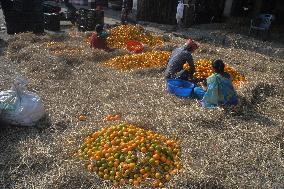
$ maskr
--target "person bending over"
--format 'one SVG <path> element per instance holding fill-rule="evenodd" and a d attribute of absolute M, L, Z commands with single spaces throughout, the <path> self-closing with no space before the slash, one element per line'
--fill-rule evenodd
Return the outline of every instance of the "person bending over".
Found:
<path fill-rule="evenodd" d="M 181 47 L 174 49 L 168 61 L 167 66 L 165 73 L 165 78 L 168 79 L 178 79 L 187 80 L 192 78 L 195 70 L 192 54 L 198 47 L 198 46 L 192 39 L 188 39 L 186 43 Z"/>

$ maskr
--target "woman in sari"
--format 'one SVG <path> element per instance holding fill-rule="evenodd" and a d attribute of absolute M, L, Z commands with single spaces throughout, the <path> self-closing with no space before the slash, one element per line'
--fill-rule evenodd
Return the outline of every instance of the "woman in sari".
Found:
<path fill-rule="evenodd" d="M 213 61 L 212 66 L 214 72 L 211 76 L 207 78 L 206 83 L 200 83 L 200 87 L 196 87 L 194 88 L 194 92 L 196 96 L 200 101 L 203 107 L 210 108 L 212 108 L 220 106 L 225 106 L 236 105 L 238 102 L 237 94 L 233 86 L 231 77 L 228 73 L 224 72 L 224 68 L 225 66 L 222 60 L 217 60 Z"/>
<path fill-rule="evenodd" d="M 90 47 L 93 48 L 101 49 L 105 50 L 109 50 L 109 48 L 107 46 L 107 41 L 108 33 L 104 30 L 103 25 L 97 24 L 95 30 L 96 32 L 93 33 L 90 39 Z"/>

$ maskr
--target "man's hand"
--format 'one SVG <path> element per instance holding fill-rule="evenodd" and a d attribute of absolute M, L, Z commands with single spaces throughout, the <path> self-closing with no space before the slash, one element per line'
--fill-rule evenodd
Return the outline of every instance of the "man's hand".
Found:
<path fill-rule="evenodd" d="M 183 66 L 183 69 L 188 71 L 190 69 L 190 65 L 187 63 L 186 62 Z"/>

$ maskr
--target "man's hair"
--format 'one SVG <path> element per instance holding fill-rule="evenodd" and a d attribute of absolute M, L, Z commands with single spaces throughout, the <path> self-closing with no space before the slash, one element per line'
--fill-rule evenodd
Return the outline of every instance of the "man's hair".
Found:
<path fill-rule="evenodd" d="M 193 51 L 193 48 L 191 44 L 185 44 L 185 49 L 191 52 Z M 194 48 L 194 50 L 195 50 L 195 49 Z"/>
<path fill-rule="evenodd" d="M 187 50 L 192 52 L 198 48 L 198 44 L 196 44 L 190 37 L 185 44 L 184 46 L 186 50 L 187 48 Z"/>
<path fill-rule="evenodd" d="M 212 62 L 212 66 L 215 70 L 217 73 L 224 72 L 224 70 L 225 66 L 222 60 L 221 59 L 217 59 Z"/>

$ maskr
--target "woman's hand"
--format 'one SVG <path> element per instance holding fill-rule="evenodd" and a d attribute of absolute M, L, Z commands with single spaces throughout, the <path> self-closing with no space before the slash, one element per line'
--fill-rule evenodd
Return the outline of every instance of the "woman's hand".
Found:
<path fill-rule="evenodd" d="M 198 84 L 205 92 L 207 89 L 207 85 L 203 82 L 199 82 Z"/>

